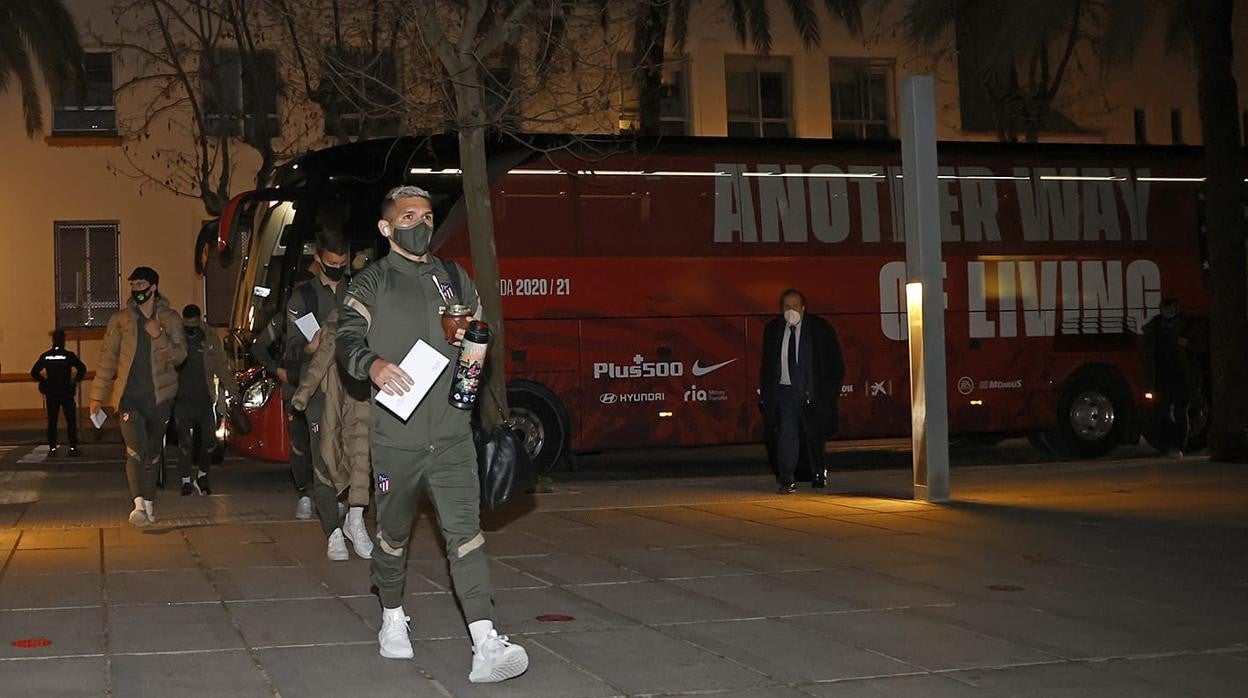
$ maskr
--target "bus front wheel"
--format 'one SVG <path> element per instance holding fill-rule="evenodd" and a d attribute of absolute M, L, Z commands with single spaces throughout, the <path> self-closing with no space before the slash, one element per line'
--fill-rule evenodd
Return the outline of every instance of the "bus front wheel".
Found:
<path fill-rule="evenodd" d="M 1122 380 L 1110 370 L 1094 367 L 1075 374 L 1066 384 L 1057 405 L 1057 428 L 1053 445 L 1064 455 L 1086 458 L 1093 458 L 1106 455 L 1123 442 L 1130 425 L 1132 407 L 1128 390 Z"/>
<path fill-rule="evenodd" d="M 551 471 L 567 456 L 570 437 L 570 423 L 566 411 L 558 397 L 545 387 L 537 383 L 521 380 L 507 383 L 507 399 L 513 427 L 521 438 L 538 474 L 545 474 Z"/>

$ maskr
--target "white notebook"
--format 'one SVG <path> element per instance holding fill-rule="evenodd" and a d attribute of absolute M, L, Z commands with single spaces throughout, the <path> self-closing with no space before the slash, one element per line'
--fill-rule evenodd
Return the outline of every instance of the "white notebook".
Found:
<path fill-rule="evenodd" d="M 398 366 L 412 378 L 414 384 L 408 392 L 400 395 L 389 395 L 382 391 L 377 392 L 376 401 L 402 420 L 406 422 L 445 369 L 449 360 L 437 350 L 422 340 L 418 341 Z"/>

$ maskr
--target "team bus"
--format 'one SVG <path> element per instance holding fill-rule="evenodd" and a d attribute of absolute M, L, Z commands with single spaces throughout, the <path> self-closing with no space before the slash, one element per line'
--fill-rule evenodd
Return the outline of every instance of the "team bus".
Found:
<path fill-rule="evenodd" d="M 805 139 L 672 138 L 636 139 L 534 137 L 529 143 L 490 150 L 489 173 L 505 326 L 508 397 L 517 426 L 540 467 L 551 467 L 572 450 L 761 442 L 758 383 L 762 328 L 778 312 L 780 291 L 791 286 L 806 292 L 809 311 L 825 316 L 838 330 L 846 365 L 837 438 L 898 437 L 910 429 L 902 176 L 897 143 L 861 144 Z M 944 260 L 950 432 L 956 435 L 1032 435 L 1034 444 L 1089 458 L 1139 438 L 1151 397 L 1142 374 L 1138 335 L 1165 297 L 1176 297 L 1188 313 L 1205 313 L 1207 294 L 1202 274 L 1199 153 L 1185 148 L 945 143 L 939 145 L 940 218 Z M 238 358 L 291 294 L 292 283 L 308 268 L 317 229 L 335 225 L 348 232 L 356 269 L 388 252 L 377 228 L 380 200 L 390 187 L 413 183 L 431 192 L 437 221 L 436 253 L 471 267 L 459 162 L 454 135 L 363 142 L 308 153 L 277 170 L 270 187 L 236 197 L 223 217 L 219 243 L 240 250 L 231 334 Z M 287 444 L 275 382 L 256 367 L 242 367 L 254 430 L 234 439 L 234 447 L 261 458 L 285 459 Z M 1203 431 L 1203 409 L 1195 409 L 1193 431 Z"/>

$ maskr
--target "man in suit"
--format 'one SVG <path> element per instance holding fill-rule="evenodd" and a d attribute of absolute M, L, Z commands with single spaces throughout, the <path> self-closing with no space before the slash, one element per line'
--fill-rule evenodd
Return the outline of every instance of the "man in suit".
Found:
<path fill-rule="evenodd" d="M 816 488 L 826 487 L 825 441 L 836 430 L 837 404 L 844 374 L 844 364 L 837 335 L 831 324 L 822 318 L 806 312 L 806 297 L 796 289 L 785 289 L 780 298 L 781 316 L 770 321 L 764 330 L 762 359 L 760 369 L 760 394 L 769 450 L 776 472 L 780 495 L 795 492 L 795 473 L 800 456 L 804 451 L 814 475 L 812 485 Z"/>

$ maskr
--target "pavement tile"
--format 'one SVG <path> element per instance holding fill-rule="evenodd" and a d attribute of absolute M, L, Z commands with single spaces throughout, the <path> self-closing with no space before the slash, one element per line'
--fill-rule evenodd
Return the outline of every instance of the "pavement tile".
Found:
<path fill-rule="evenodd" d="M 891 578 L 866 570 L 845 568 L 805 572 L 779 573 L 772 576 L 786 585 L 819 595 L 829 593 L 838 598 L 848 599 L 861 608 L 883 608 L 932 604 L 951 603 L 960 599 L 939 589 L 933 589 L 924 584 Z"/>
<path fill-rule="evenodd" d="M 168 655 L 114 656 L 111 661 L 111 683 L 114 695 L 138 698 L 164 698 L 171 695 L 180 698 L 215 698 L 221 696 L 267 698 L 273 695 L 265 678 L 248 655 L 242 651 L 227 651 Z"/>
<path fill-rule="evenodd" d="M 695 549 L 646 549 L 644 550 L 620 550 L 604 552 L 600 557 L 643 575 L 657 579 L 671 579 L 691 577 L 704 577 L 730 575 L 748 573 L 749 569 L 744 569 L 720 560 L 710 559 L 697 553 Z"/>
<path fill-rule="evenodd" d="M 915 667 L 877 654 L 849 646 L 797 625 L 776 620 L 764 619 L 742 621 L 690 624 L 668 627 L 665 632 L 682 638 L 717 655 L 723 656 L 762 672 L 781 684 L 861 677 L 875 677 L 916 671 Z"/>
<path fill-rule="evenodd" d="M 103 653 L 104 640 L 104 610 L 99 607 L 92 608 L 26 611 L 0 611 L 0 658 L 23 657 L 42 657 L 63 655 Z M 47 647 L 29 648 L 15 647 L 10 643 L 25 639 L 47 639 L 53 643 Z"/>
<path fill-rule="evenodd" d="M 951 528 L 955 524 L 948 522 L 923 518 L 906 513 L 873 513 L 869 514 L 860 514 L 846 517 L 841 520 L 851 523 L 880 528 L 899 533 L 934 533 L 939 534 Z"/>
<path fill-rule="evenodd" d="M 336 642 L 365 641 L 375 639 L 375 634 L 347 607 L 339 599 L 317 599 L 313 600 L 273 600 L 234 602 L 228 604 L 230 612 L 239 626 L 249 646 L 255 647 Z"/>
<path fill-rule="evenodd" d="M 97 574 L 76 574 L 72 575 L 7 575 L 0 578 L 0 609 L 45 608 L 97 605 L 102 604 L 101 577 Z"/>
<path fill-rule="evenodd" d="M 140 546 L 106 547 L 104 553 L 104 567 L 107 572 L 128 571 L 181 570 L 197 568 L 199 563 L 186 546 Z"/>
<path fill-rule="evenodd" d="M 605 585 L 570 587 L 568 591 L 602 606 L 609 610 L 645 624 L 691 622 L 740 618 L 756 615 L 714 599 L 681 588 L 671 583 L 654 581 L 632 584 Z"/>
<path fill-rule="evenodd" d="M 76 548 L 93 548 L 98 549 L 101 543 L 100 529 L 88 528 L 82 529 L 34 529 L 24 531 L 17 548 L 21 550 Z"/>
<path fill-rule="evenodd" d="M 508 559 L 507 564 L 526 571 L 538 578 L 557 584 L 578 584 L 625 581 L 641 581 L 649 578 L 598 556 L 583 554 L 557 554 Z"/>
<path fill-rule="evenodd" d="M 472 684 L 466 679 L 471 665 L 471 649 L 465 640 L 447 640 L 418 642 L 414 644 L 414 662 L 440 682 L 457 698 L 526 698 L 539 695 L 543 698 L 602 698 L 619 695 L 620 691 L 552 652 L 541 644 L 551 636 L 528 639 L 511 634 L 512 641 L 525 647 L 530 659 L 529 669 L 525 674 L 502 683 L 485 685 Z"/>
<path fill-rule="evenodd" d="M 749 521 L 762 522 L 778 519 L 803 517 L 811 515 L 804 511 L 798 511 L 759 504 L 745 503 L 734 503 L 730 504 L 717 504 L 695 505 L 691 509 L 712 514 L 718 517 L 724 517 Z M 714 517 L 702 520 L 715 521 Z"/>
<path fill-rule="evenodd" d="M 540 549 L 534 549 L 528 554 L 575 553 L 601 553 L 620 550 L 634 550 L 646 547 L 645 545 L 630 538 L 622 531 L 618 534 L 613 531 L 606 531 L 590 527 L 579 528 L 555 529 L 531 534 L 542 542 Z"/>
<path fill-rule="evenodd" d="M 529 589 L 500 590 L 496 594 L 495 602 L 498 627 L 506 634 L 553 632 L 569 632 L 583 630 L 596 630 L 637 624 L 635 621 L 606 609 L 599 605 L 564 590 L 553 588 Z M 574 620 L 553 622 L 538 620 L 539 615 L 570 615 Z"/>
<path fill-rule="evenodd" d="M 270 543 L 275 542 L 263 525 L 245 524 L 213 524 L 215 525 L 196 526 L 183 528 L 183 533 L 190 544 L 194 547 L 264 543 Z"/>
<path fill-rule="evenodd" d="M 715 698 L 806 698 L 810 695 L 796 689 L 783 686 L 769 686 L 769 687 L 718 692 L 714 694 Z"/>
<path fill-rule="evenodd" d="M 333 593 L 340 595 L 372 595 L 372 583 L 370 579 L 368 561 L 354 560 L 344 562 L 323 561 L 300 567 L 330 587 Z M 431 590 L 438 590 L 435 586 L 428 582 L 409 574 L 407 583 L 409 591 L 416 587 L 424 586 Z"/>
<path fill-rule="evenodd" d="M 233 626 L 230 617 L 219 602 L 144 606 L 119 606 L 110 609 L 109 624 L 111 651 L 118 653 L 237 649 L 243 647 L 243 641 Z"/>
<path fill-rule="evenodd" d="M 632 510 L 634 515 L 648 519 L 688 527 L 695 526 L 699 523 L 711 521 L 720 521 L 725 517 L 706 507 L 670 506 L 650 507 Z M 747 507 L 752 505 L 739 505 Z"/>
<path fill-rule="evenodd" d="M 801 532 L 820 537 L 838 539 L 878 536 L 898 535 L 897 531 L 866 524 L 858 521 L 859 517 L 850 516 L 837 518 L 828 518 L 812 516 L 794 519 L 778 519 L 767 522 L 769 525 Z"/>
<path fill-rule="evenodd" d="M 221 599 L 228 601 L 236 600 L 323 597 L 329 597 L 334 594 L 321 580 L 314 570 L 302 567 L 277 567 L 273 568 L 245 567 L 241 568 L 224 568 L 211 570 L 207 573 Z"/>
<path fill-rule="evenodd" d="M 557 552 L 555 546 L 537 535 L 519 531 L 515 532 L 489 532 L 485 533 L 487 554 L 494 557 L 525 556 Z M 445 557 L 445 549 L 440 544 L 434 556 L 439 557 Z"/>
<path fill-rule="evenodd" d="M 127 524 L 123 527 L 109 527 L 103 529 L 103 542 L 106 550 L 117 547 L 141 546 L 145 547 L 160 546 L 176 546 L 185 547 L 186 542 L 179 529 L 162 527 L 136 528 Z"/>
<path fill-rule="evenodd" d="M 777 497 L 760 503 L 761 506 L 777 510 L 801 514 L 813 517 L 828 518 L 867 513 L 871 511 L 860 507 L 850 505 L 851 498 L 834 495 L 806 495 L 797 497 Z"/>
<path fill-rule="evenodd" d="M 29 574 L 61 574 L 100 573 L 100 552 L 98 548 L 73 548 L 63 549 L 16 550 L 12 553 L 5 572 L 6 576 Z"/>
<path fill-rule="evenodd" d="M 778 526 L 773 524 L 794 519 L 779 519 L 765 523 L 732 519 L 720 522 L 709 522 L 698 526 L 702 529 L 726 537 L 744 542 L 766 545 L 781 543 L 790 544 L 812 544 L 822 539 L 803 532 Z"/>
<path fill-rule="evenodd" d="M 197 546 L 195 550 L 201 563 L 205 566 L 211 568 L 242 567 L 262 567 L 293 566 L 297 564 L 295 560 L 280 550 L 274 543 L 257 543 L 252 544 Z"/>
<path fill-rule="evenodd" d="M 956 669 L 1055 660 L 1054 656 L 997 639 L 988 637 L 944 623 L 917 616 L 904 611 L 871 611 L 796 617 L 787 620 L 826 634 L 831 638 L 859 648 L 875 651 L 928 670 Z"/>
<path fill-rule="evenodd" d="M 693 549 L 688 552 L 701 557 L 724 562 L 742 569 L 760 572 L 777 572 L 822 569 L 830 566 L 825 562 L 789 551 L 749 544 L 727 546 L 715 546 Z"/>
<path fill-rule="evenodd" d="M 863 606 L 848 599 L 826 592 L 815 594 L 809 593 L 796 586 L 784 584 L 780 576 L 754 574 L 747 576 L 710 578 L 684 580 L 672 580 L 672 584 L 701 595 L 710 597 L 745 611 L 744 615 L 769 617 L 798 614 L 807 614 L 856 609 Z"/>
<path fill-rule="evenodd" d="M 903 676 L 843 681 L 805 685 L 800 688 L 808 695 L 824 698 L 961 698 L 967 696 L 992 696 L 978 688 L 940 675 L 925 674 L 914 676 Z"/>
<path fill-rule="evenodd" d="M 1020 698 L 1046 698 L 1095 696 L 1099 698 L 1171 698 L 1182 694 L 1172 689 L 1166 689 L 1144 682 L 1096 670 L 1093 665 L 1077 663 L 1056 664 L 1002 668 L 998 670 L 972 670 L 953 673 L 949 676 L 976 686 L 991 696 L 1016 696 Z M 1186 695 L 1220 695 L 1216 693 L 1195 692 Z"/>
<path fill-rule="evenodd" d="M 59 698 L 96 698 L 101 695 L 101 688 L 107 684 L 106 659 L 101 656 L 29 660 L 25 661 L 0 661 L 0 685 L 13 695 L 30 696 L 55 696 Z"/>
<path fill-rule="evenodd" d="M 341 698 L 345 696 L 366 696 L 370 698 L 440 698 L 444 695 L 421 673 L 422 665 L 412 661 L 387 660 L 379 656 L 375 642 L 365 645 L 351 645 L 257 649 L 255 655 L 280 695 L 304 698 Z"/>
<path fill-rule="evenodd" d="M 706 691 L 753 688 L 774 683 L 761 674 L 650 628 L 637 627 L 542 636 L 539 640 L 541 644 L 610 684 L 629 694 L 689 691 Z"/>
<path fill-rule="evenodd" d="M 113 605 L 158 604 L 215 601 L 218 597 L 204 573 L 197 569 L 167 570 L 152 572 L 113 572 L 105 575 L 108 604 Z"/>
<path fill-rule="evenodd" d="M 1124 679 L 1146 682 L 1158 690 L 1157 695 L 1165 694 L 1172 695 L 1224 696 L 1243 695 L 1248 682 L 1248 662 L 1221 654 L 1166 656 L 1113 660 L 1088 665 L 1091 669 L 1107 674 L 1105 682 L 1111 685 L 1123 683 Z"/>

